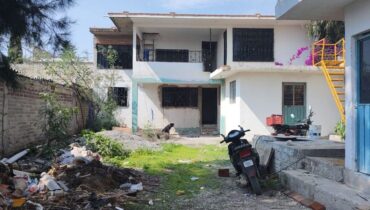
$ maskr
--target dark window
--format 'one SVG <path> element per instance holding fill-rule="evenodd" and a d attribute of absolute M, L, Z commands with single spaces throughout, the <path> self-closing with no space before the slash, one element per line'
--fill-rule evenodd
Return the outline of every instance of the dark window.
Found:
<path fill-rule="evenodd" d="M 120 87 L 112 87 L 114 88 L 109 88 L 109 97 L 110 97 L 116 102 L 118 106 L 127 107 L 128 107 L 128 88 Z"/>
<path fill-rule="evenodd" d="M 230 81 L 230 103 L 235 103 L 236 101 L 236 81 L 232 81 L 231 83 Z"/>
<path fill-rule="evenodd" d="M 97 45 L 97 67 L 100 69 L 132 69 L 132 45 Z M 113 65 L 109 63 L 109 59 L 107 57 L 110 55 L 114 55 L 114 51 L 115 52 L 116 52 L 117 57 Z"/>
<path fill-rule="evenodd" d="M 359 86 L 360 90 L 359 99 L 360 97 L 360 103 L 365 104 L 369 104 L 370 102 L 370 51 L 370 38 L 366 38 L 366 39 L 360 41 L 360 88 Z"/>
<path fill-rule="evenodd" d="M 156 52 L 156 61 L 161 62 L 189 62 L 189 50 L 168 49 L 167 49 L 157 49 Z"/>
<path fill-rule="evenodd" d="M 233 61 L 245 61 L 266 62 L 274 62 L 274 33 L 273 29 L 246 29 L 235 28 L 233 31 Z"/>
<path fill-rule="evenodd" d="M 283 89 L 284 93 L 284 98 L 283 105 L 286 106 L 304 106 L 305 104 L 305 84 L 284 84 Z"/>
<path fill-rule="evenodd" d="M 162 106 L 165 107 L 198 107 L 198 88 L 188 88 L 168 87 L 163 87 L 162 90 Z"/>

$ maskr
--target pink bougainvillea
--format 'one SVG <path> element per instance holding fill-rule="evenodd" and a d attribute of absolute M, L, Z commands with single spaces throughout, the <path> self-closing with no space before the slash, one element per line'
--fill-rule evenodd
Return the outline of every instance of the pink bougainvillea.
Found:
<path fill-rule="evenodd" d="M 308 48 L 310 47 L 303 47 L 298 49 L 296 54 L 295 54 L 290 58 L 289 65 L 292 65 L 293 61 L 299 58 L 300 58 L 303 53 L 304 52 L 310 49 Z"/>

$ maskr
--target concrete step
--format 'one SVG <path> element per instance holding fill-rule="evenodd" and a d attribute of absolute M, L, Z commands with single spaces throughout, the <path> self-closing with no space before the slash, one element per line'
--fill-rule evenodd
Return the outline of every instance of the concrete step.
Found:
<path fill-rule="evenodd" d="M 326 210 L 350 210 L 354 209 L 363 210 L 370 210 L 370 195 L 363 193 L 355 189 L 351 188 L 346 185 L 324 178 L 301 169 L 295 170 L 287 170 L 282 172 L 280 177 L 282 184 L 291 190 L 297 192 L 301 194 L 307 198 L 314 200 L 326 206 Z"/>
<path fill-rule="evenodd" d="M 320 176 L 334 181 L 343 183 L 344 181 L 344 158 L 319 157 L 306 157 L 301 163 L 301 169 L 303 169 L 312 173 Z"/>
<path fill-rule="evenodd" d="M 218 126 L 216 125 L 203 125 L 201 129 L 201 135 L 206 136 L 218 136 L 219 134 Z"/>

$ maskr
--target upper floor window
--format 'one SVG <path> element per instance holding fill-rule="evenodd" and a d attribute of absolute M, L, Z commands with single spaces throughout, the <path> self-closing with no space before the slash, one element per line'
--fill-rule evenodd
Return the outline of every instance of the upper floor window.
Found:
<path fill-rule="evenodd" d="M 233 31 L 233 60 L 236 61 L 262 62 L 274 62 L 274 29 L 261 29 L 239 28 L 234 28 Z"/>
<path fill-rule="evenodd" d="M 128 107 L 128 88 L 124 87 L 113 87 L 109 88 L 109 97 L 110 97 L 116 102 L 118 106 L 124 107 Z"/>
<path fill-rule="evenodd" d="M 95 47 L 97 47 L 97 67 L 100 69 L 132 69 L 132 45 L 103 45 L 99 44 Z"/>

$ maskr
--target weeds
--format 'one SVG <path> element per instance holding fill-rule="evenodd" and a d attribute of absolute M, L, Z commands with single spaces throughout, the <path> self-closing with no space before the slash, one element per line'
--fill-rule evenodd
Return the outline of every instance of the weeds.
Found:
<path fill-rule="evenodd" d="M 144 137 L 152 139 L 156 137 L 156 134 L 155 129 L 154 129 L 152 124 L 148 122 L 149 123 L 146 123 L 143 129 L 143 133 Z"/>
<path fill-rule="evenodd" d="M 82 132 L 83 136 L 86 140 L 86 144 L 88 148 L 95 152 L 97 152 L 101 155 L 106 158 L 117 158 L 119 161 L 128 157 L 130 153 L 126 150 L 124 148 L 122 144 L 100 134 L 97 134 L 91 131 L 86 131 L 86 130 Z"/>

